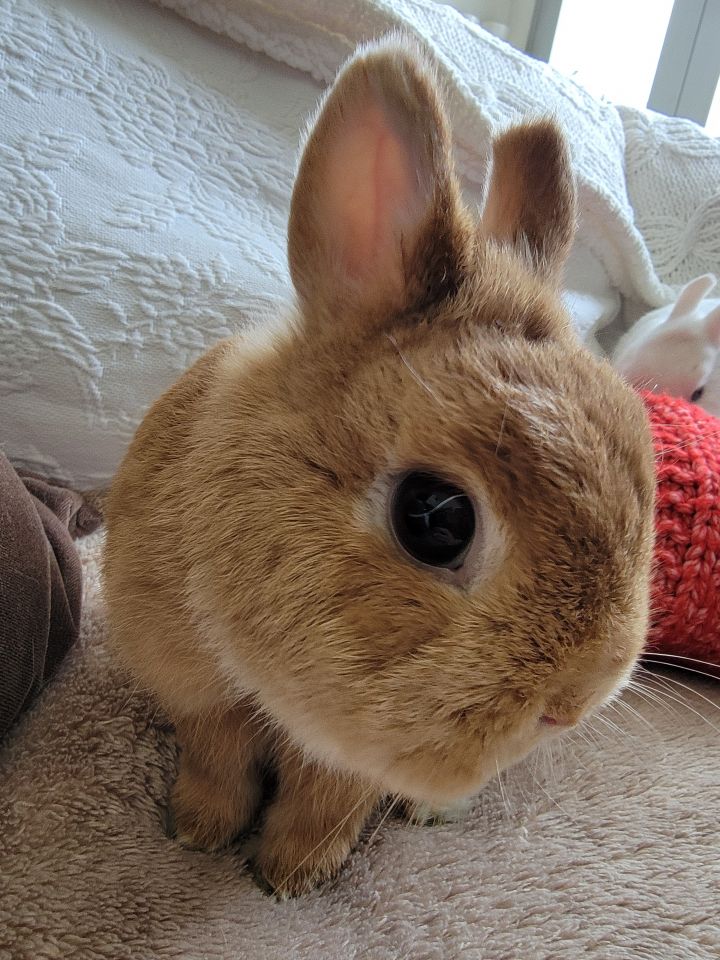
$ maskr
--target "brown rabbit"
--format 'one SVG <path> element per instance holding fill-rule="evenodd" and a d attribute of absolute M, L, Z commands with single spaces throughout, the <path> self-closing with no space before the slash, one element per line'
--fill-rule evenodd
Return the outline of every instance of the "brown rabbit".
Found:
<path fill-rule="evenodd" d="M 222 342 L 197 363 L 148 413 L 114 482 L 109 501 L 105 577 L 112 637 L 124 663 L 172 715 L 183 751 L 172 801 L 179 837 L 209 850 L 223 846 L 256 821 L 261 803 L 261 771 L 271 764 L 278 781 L 261 823 L 255 868 L 279 895 L 299 894 L 338 872 L 380 796 L 390 793 L 438 805 L 469 795 L 556 730 L 575 723 L 618 693 L 633 668 L 646 631 L 654 482 L 651 440 L 642 404 L 606 363 L 598 362 L 577 343 L 557 294 L 560 274 L 575 228 L 574 188 L 566 149 L 556 126 L 547 119 L 514 127 L 497 139 L 484 214 L 475 224 L 461 202 L 453 169 L 448 129 L 429 65 L 412 45 L 393 39 L 364 49 L 341 71 L 312 128 L 296 179 L 289 225 L 289 260 L 298 302 L 296 314 L 278 329 Z"/>

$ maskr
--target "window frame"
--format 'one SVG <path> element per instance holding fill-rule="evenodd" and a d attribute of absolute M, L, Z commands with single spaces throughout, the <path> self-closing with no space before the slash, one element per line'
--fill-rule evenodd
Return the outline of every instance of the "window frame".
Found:
<path fill-rule="evenodd" d="M 717 40 L 720 36 L 720 0 L 675 0 L 647 104 L 648 109 L 670 116 L 686 117 L 702 125 L 706 123 L 720 77 L 720 59 Z M 536 0 L 528 38 L 525 49 L 530 55 L 547 62 L 550 57 L 563 0 Z"/>

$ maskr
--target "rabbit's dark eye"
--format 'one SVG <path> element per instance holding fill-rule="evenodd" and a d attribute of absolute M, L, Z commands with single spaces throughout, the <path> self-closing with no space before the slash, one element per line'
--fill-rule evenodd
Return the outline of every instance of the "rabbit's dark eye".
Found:
<path fill-rule="evenodd" d="M 476 523 L 473 505 L 469 497 L 458 487 L 431 474 L 416 472 L 408 475 L 399 482 L 394 494 L 391 507 L 391 521 L 395 535 L 399 543 L 413 558 L 426 565 L 454 569 L 460 566 L 473 539 Z"/>
<path fill-rule="evenodd" d="M 693 403 L 697 403 L 702 398 L 704 391 L 704 387 L 699 387 L 691 394 L 690 401 Z"/>

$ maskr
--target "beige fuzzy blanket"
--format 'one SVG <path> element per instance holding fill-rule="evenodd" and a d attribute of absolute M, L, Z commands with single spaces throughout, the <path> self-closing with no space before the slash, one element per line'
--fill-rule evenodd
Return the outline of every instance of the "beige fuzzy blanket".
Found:
<path fill-rule="evenodd" d="M 4 960 L 53 958 L 150 960 L 220 958 L 251 960 L 391 960 L 530 960 L 566 958 L 716 960 L 720 955 L 720 841 L 718 834 L 720 683 L 669 674 L 647 681 L 648 699 L 631 694 L 620 713 L 609 714 L 619 731 L 599 720 L 551 761 L 534 762 L 486 789 L 462 822 L 432 827 L 412 827 L 392 819 L 369 832 L 338 880 L 298 902 L 276 903 L 255 886 L 236 851 L 216 856 L 184 851 L 162 834 L 161 807 L 174 774 L 175 754 L 172 733 L 146 700 L 127 686 L 107 655 L 98 573 L 100 539 L 95 535 L 82 544 L 87 590 L 82 638 L 58 676 L 0 751 L 0 957 Z"/>

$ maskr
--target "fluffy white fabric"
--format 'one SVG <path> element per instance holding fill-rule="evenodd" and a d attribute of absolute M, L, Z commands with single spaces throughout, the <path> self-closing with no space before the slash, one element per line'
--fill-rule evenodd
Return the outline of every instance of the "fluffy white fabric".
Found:
<path fill-rule="evenodd" d="M 618 313 L 618 293 L 652 307 L 670 297 L 662 282 L 679 283 L 708 270 L 718 270 L 720 147 L 690 124 L 656 119 L 597 102 L 571 81 L 518 53 L 433 0 L 282 0 L 164 0 L 167 5 L 217 32 L 212 34 L 144 0 L 0 0 L 0 184 L 5 200 L 0 216 L 0 442 L 12 460 L 85 486 L 107 482 L 148 404 L 210 343 L 250 322 L 262 322 L 291 296 L 285 262 L 285 224 L 299 131 L 324 86 L 357 42 L 399 26 L 432 42 L 440 59 L 465 189 L 471 202 L 479 202 L 491 131 L 527 113 L 554 111 L 570 135 L 580 184 L 581 214 L 579 238 L 567 274 L 568 300 L 581 334 Z"/>
<path fill-rule="evenodd" d="M 107 482 L 148 405 L 210 345 L 251 322 L 262 322 L 289 297 L 284 235 L 299 129 L 321 91 L 314 80 L 211 34 L 143 0 L 0 0 L 0 264 L 0 442 L 10 459 L 85 486 Z"/>
<path fill-rule="evenodd" d="M 213 856 L 185 851 L 162 835 L 162 809 L 175 769 L 174 738 L 152 705 L 125 683 L 108 656 L 98 581 L 98 537 L 84 544 L 87 593 L 82 638 L 57 677 L 0 751 L 0 960 L 231 960 L 579 960 L 716 960 L 720 955 L 719 888 L 717 722 L 720 684 L 698 681 L 691 692 L 668 684 L 671 699 L 664 704 L 627 696 L 628 709 L 611 715 L 622 733 L 597 722 L 593 733 L 556 753 L 555 763 L 534 762 L 487 787 L 463 821 L 436 827 L 414 827 L 392 820 L 368 832 L 338 879 L 299 901 L 278 904 L 260 893 L 236 851 Z M 648 681 L 653 698 L 666 681 Z"/>

